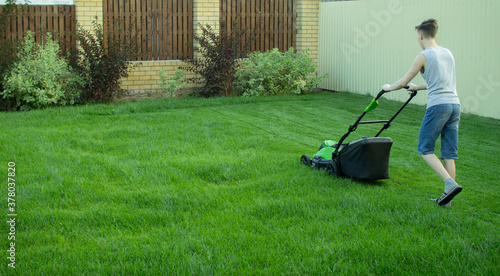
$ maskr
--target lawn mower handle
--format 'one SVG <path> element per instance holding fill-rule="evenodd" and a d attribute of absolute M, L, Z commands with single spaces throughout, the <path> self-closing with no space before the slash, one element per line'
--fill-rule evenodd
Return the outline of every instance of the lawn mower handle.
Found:
<path fill-rule="evenodd" d="M 381 121 L 363 122 L 366 123 L 381 123 L 385 122 L 384 127 L 383 125 L 382 129 L 374 136 L 377 137 L 382 133 L 382 131 L 390 127 L 391 123 L 396 117 L 417 94 L 417 91 L 412 91 L 409 98 L 403 105 L 390 120 L 386 121 Z M 367 113 L 366 109 L 363 114 L 359 116 L 357 120 L 354 124 L 349 126 L 348 132 L 343 135 L 340 140 L 337 144 L 333 153 L 332 156 L 336 156 L 338 153 L 339 149 L 343 142 L 349 135 L 349 134 L 357 129 L 358 124 L 363 123 L 361 120 L 365 115 Z M 373 101 L 377 101 L 383 94 L 387 92 L 388 91 L 382 90 L 381 90 Z M 403 88 L 408 89 L 409 87 L 410 86 L 406 86 Z"/>
<path fill-rule="evenodd" d="M 387 92 L 388 91 L 386 91 L 382 89 L 378 94 L 376 98 L 374 99 L 377 100 L 378 100 L 383 94 Z M 406 86 L 402 88 L 409 89 L 409 86 Z"/>

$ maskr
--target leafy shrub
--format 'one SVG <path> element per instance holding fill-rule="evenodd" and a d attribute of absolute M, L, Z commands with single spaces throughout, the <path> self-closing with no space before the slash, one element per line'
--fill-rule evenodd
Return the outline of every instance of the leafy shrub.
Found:
<path fill-rule="evenodd" d="M 202 57 L 185 60 L 192 65 L 188 70 L 193 71 L 197 74 L 201 75 L 201 80 L 204 84 L 203 88 L 199 91 L 199 95 L 203 97 L 222 96 L 227 96 L 231 95 L 234 76 L 239 65 L 239 58 L 244 57 L 249 52 L 249 48 L 252 42 L 255 38 L 255 34 L 252 30 L 248 36 L 249 31 L 243 28 L 238 28 L 235 23 L 229 31 L 225 23 L 221 20 L 220 30 L 217 34 L 210 25 L 203 26 L 200 22 L 198 27 L 203 31 L 201 35 L 195 34 L 194 39 L 200 46 L 196 48 Z"/>
<path fill-rule="evenodd" d="M 138 57 L 140 49 L 138 41 L 132 34 L 133 27 L 129 28 L 130 31 L 124 34 L 120 34 L 108 28 L 105 33 L 101 24 L 97 24 L 97 19 L 93 21 L 93 34 L 77 25 L 77 32 L 76 36 L 79 43 L 79 47 L 74 49 L 70 56 L 70 64 L 80 75 L 84 77 L 85 83 L 82 94 L 82 102 L 109 102 L 114 98 L 119 96 L 124 93 L 120 88 L 120 79 L 128 77 L 131 69 L 140 63 L 130 63 L 129 61 L 134 60 Z M 113 24 L 122 24 L 118 21 Z"/>
<path fill-rule="evenodd" d="M 58 43 L 52 40 L 52 35 L 48 32 L 45 47 L 35 43 L 30 31 L 24 39 L 20 52 L 17 55 L 18 60 L 7 74 L 3 82 L 4 91 L 0 91 L 0 95 L 7 99 L 15 99 L 16 107 L 22 110 L 41 108 L 54 105 L 59 105 L 74 104 L 79 90 L 79 86 L 82 82 L 78 75 L 75 74 L 71 71 L 67 61 L 59 56 L 60 52 Z"/>
<path fill-rule="evenodd" d="M 242 61 L 242 67 L 238 68 L 234 85 L 236 93 L 245 96 L 259 96 L 289 94 L 293 93 L 300 94 L 313 89 L 326 75 L 318 77 L 316 67 L 312 60 L 310 59 L 308 51 L 299 53 L 295 53 L 292 47 L 287 52 L 282 53 L 277 49 L 263 53 L 259 52 L 250 53 L 248 60 Z"/>
<path fill-rule="evenodd" d="M 184 82 L 184 76 L 186 72 L 187 71 L 177 68 L 174 75 L 169 80 L 168 77 L 167 69 L 162 69 L 159 74 L 160 80 L 160 86 L 161 86 L 164 93 L 169 94 L 170 97 L 173 97 L 178 90 L 187 87 L 187 83 Z"/>

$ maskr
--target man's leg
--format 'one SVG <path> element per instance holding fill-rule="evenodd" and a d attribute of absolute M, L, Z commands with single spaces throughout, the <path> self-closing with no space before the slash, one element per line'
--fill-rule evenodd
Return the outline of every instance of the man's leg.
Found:
<path fill-rule="evenodd" d="M 443 180 L 445 184 L 445 191 L 442 196 L 438 199 L 430 199 L 440 205 L 449 206 L 450 201 L 452 200 L 454 196 L 458 194 L 463 188 L 454 181 L 455 175 L 455 165 L 453 159 L 445 159 L 445 165 L 443 165 L 437 156 L 433 154 L 429 154 L 425 155 L 421 155 L 426 162 Z"/>
<path fill-rule="evenodd" d="M 426 154 L 428 155 L 421 154 L 422 157 L 431 168 L 441 177 L 443 181 L 445 181 L 450 178 L 455 178 L 454 171 L 455 171 L 454 166 L 454 160 L 452 160 L 453 162 L 453 176 L 451 176 L 449 172 L 435 154 Z M 447 163 L 450 163 L 445 161 L 445 164 L 448 164 L 448 166 L 452 166 L 451 165 Z"/>
<path fill-rule="evenodd" d="M 445 169 L 451 178 L 445 181 L 445 194 L 457 194 L 463 189 L 455 181 L 456 174 L 455 161 L 454 159 L 458 158 L 458 135 L 460 116 L 460 105 L 450 105 L 451 109 L 451 115 L 441 131 L 441 157 L 443 160 Z M 444 205 L 448 206 L 451 202 L 451 201 L 447 204 Z"/>
<path fill-rule="evenodd" d="M 441 177 L 445 184 L 444 194 L 440 198 L 431 200 L 441 205 L 449 206 L 449 202 L 463 189 L 455 181 L 455 164 L 453 158 L 457 158 L 457 151 L 459 111 L 459 105 L 437 105 L 427 109 L 423 119 L 419 135 L 418 152 L 429 166 Z M 441 134 L 442 146 L 441 151 L 444 162 L 444 166 L 441 161 L 434 153 L 435 142 Z M 450 116 L 445 116 L 447 114 Z"/>
<path fill-rule="evenodd" d="M 450 176 L 453 180 L 456 180 L 456 173 L 455 160 L 453 159 L 443 159 L 444 163 L 444 167 Z"/>

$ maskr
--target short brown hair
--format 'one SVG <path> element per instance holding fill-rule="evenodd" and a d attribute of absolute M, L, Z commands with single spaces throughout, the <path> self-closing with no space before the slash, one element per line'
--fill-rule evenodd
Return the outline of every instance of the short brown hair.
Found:
<path fill-rule="evenodd" d="M 415 30 L 418 32 L 423 34 L 425 38 L 432 38 L 436 37 L 438 29 L 438 21 L 434 19 L 430 19 L 423 21 L 420 25 L 416 26 L 415 25 Z"/>

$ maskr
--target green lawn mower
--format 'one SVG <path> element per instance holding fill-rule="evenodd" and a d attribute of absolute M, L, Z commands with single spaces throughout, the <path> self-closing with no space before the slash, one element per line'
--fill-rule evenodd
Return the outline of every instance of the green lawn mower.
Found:
<path fill-rule="evenodd" d="M 387 137 L 378 137 L 384 130 L 390 127 L 392 122 L 413 98 L 418 93 L 415 91 L 410 93 L 410 97 L 390 120 L 366 121 L 361 121 L 364 116 L 369 112 L 375 109 L 379 104 L 378 100 L 386 91 L 382 90 L 378 94 L 366 108 L 353 125 L 350 125 L 347 132 L 342 136 L 338 142 L 331 140 L 327 140 L 322 143 L 317 153 L 313 155 L 312 159 L 307 155 L 302 155 L 301 160 L 302 164 L 318 169 L 325 169 L 330 173 L 337 176 L 345 176 L 358 179 L 371 180 L 388 179 L 389 175 L 388 170 L 390 151 L 393 142 L 391 138 Z M 359 125 L 366 124 L 376 124 L 378 123 L 384 124 L 381 130 L 373 137 L 367 137 L 348 143 L 343 143 L 351 132 L 355 131 Z"/>

